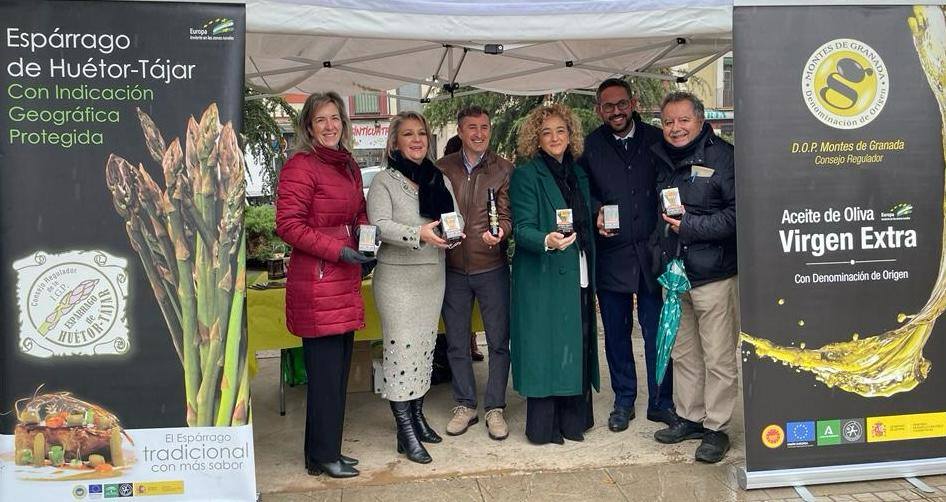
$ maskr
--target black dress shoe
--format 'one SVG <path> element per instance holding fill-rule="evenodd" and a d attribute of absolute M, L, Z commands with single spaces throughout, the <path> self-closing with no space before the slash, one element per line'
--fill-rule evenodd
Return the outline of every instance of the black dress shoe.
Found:
<path fill-rule="evenodd" d="M 700 444 L 695 453 L 695 460 L 707 463 L 716 463 L 722 460 L 730 448 L 730 442 L 728 436 L 725 432 L 711 430 L 707 429 Z"/>
<path fill-rule="evenodd" d="M 654 422 L 663 423 L 671 427 L 679 418 L 672 409 L 661 409 L 659 410 L 648 410 L 647 415 L 647 420 Z"/>
<path fill-rule="evenodd" d="M 674 444 L 685 440 L 698 439 L 702 439 L 706 431 L 702 424 L 679 417 L 674 424 L 667 428 L 659 430 L 654 434 L 655 439 L 660 443 L 669 444 Z"/>
<path fill-rule="evenodd" d="M 339 460 L 342 463 L 351 466 L 355 466 L 359 464 L 359 460 L 354 458 L 343 455 L 340 455 Z M 307 461 L 306 464 L 306 469 L 309 470 L 313 464 Z"/>
<path fill-rule="evenodd" d="M 333 478 L 351 478 L 359 475 L 359 471 L 353 467 L 339 460 L 334 462 L 324 463 L 310 463 L 307 469 L 309 475 L 316 476 L 320 475 L 324 473 Z"/>
<path fill-rule="evenodd" d="M 623 431 L 627 429 L 630 421 L 634 419 L 636 415 L 634 410 L 620 407 L 615 407 L 610 414 L 608 421 L 608 426 L 611 431 L 616 432 Z"/>
<path fill-rule="evenodd" d="M 571 441 L 580 442 L 581 442 L 585 439 L 584 438 L 583 434 L 572 435 L 570 434 L 562 433 L 562 437 Z"/>

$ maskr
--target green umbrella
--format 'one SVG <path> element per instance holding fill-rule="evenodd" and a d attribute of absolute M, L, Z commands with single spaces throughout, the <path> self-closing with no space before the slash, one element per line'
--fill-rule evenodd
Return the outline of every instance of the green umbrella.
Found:
<path fill-rule="evenodd" d="M 665 288 L 666 292 L 662 309 L 660 315 L 657 337 L 656 375 L 658 384 L 662 383 L 670 358 L 670 354 L 678 331 L 681 315 L 680 295 L 690 289 L 691 285 L 687 277 L 684 265 L 681 259 L 673 259 L 668 264 L 664 273 L 658 277 L 658 282 Z"/>

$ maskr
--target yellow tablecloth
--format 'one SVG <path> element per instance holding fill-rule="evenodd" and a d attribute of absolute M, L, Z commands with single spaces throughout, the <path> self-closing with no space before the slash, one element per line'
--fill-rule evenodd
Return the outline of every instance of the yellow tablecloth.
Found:
<path fill-rule="evenodd" d="M 300 347 L 302 339 L 292 334 L 286 329 L 285 310 L 285 288 L 276 288 L 261 290 L 247 287 L 248 352 L 251 375 L 255 375 L 256 366 L 255 355 L 256 351 Z M 362 281 L 361 292 L 365 307 L 365 327 L 355 333 L 355 341 L 381 339 L 380 320 L 375 306 L 371 278 Z M 267 271 L 247 271 L 247 285 L 267 284 Z M 474 305 L 472 328 L 475 332 L 484 330 L 478 305 Z M 442 320 L 439 329 L 443 332 Z"/>

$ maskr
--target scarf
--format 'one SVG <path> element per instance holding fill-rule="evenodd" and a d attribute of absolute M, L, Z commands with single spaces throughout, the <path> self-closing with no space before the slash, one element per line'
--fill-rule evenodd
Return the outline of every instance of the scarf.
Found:
<path fill-rule="evenodd" d="M 349 168 L 350 174 L 359 169 L 357 163 L 350 152 L 341 146 L 337 149 L 328 148 L 319 144 L 315 144 L 311 152 L 319 162 L 338 168 Z"/>
<path fill-rule="evenodd" d="M 579 247 L 583 252 L 588 250 L 588 239 L 592 237 L 589 234 L 591 227 L 587 208 L 580 189 L 575 171 L 575 166 L 570 151 L 565 152 L 562 162 L 558 162 L 555 158 L 540 150 L 542 158 L 553 177 L 565 201 L 568 208 L 572 209 L 573 217 L 573 227 L 578 236 L 577 239 Z"/>
<path fill-rule="evenodd" d="M 418 186 L 419 214 L 424 217 L 433 220 L 440 220 L 442 214 L 455 211 L 453 199 L 445 184 L 442 172 L 426 157 L 418 164 L 406 158 L 398 151 L 394 151 L 387 161 L 389 167 L 395 169 Z"/>
<path fill-rule="evenodd" d="M 680 163 L 692 156 L 699 146 L 703 144 L 706 138 L 713 129 L 708 122 L 704 122 L 703 126 L 700 133 L 693 141 L 682 147 L 676 147 L 665 141 L 663 145 L 668 155 L 676 167 L 680 167 Z"/>

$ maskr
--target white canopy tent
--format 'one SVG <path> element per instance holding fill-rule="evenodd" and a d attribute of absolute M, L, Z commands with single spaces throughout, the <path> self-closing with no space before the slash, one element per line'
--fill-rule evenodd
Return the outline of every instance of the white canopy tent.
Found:
<path fill-rule="evenodd" d="M 732 0 L 262 0 L 247 0 L 246 82 L 265 94 L 308 93 L 329 88 L 344 95 L 391 90 L 410 83 L 424 84 L 428 90 L 421 100 L 449 98 L 448 90 L 466 87 L 523 95 L 564 91 L 587 92 L 607 77 L 629 75 L 671 79 L 676 78 L 653 71 L 711 56 L 719 57 L 732 49 Z M 261 176 L 253 176 L 247 193 L 262 194 Z M 702 69 L 697 66 L 681 79 Z M 251 173 L 261 169 L 251 164 Z M 397 96 L 411 101 L 417 97 Z"/>
<path fill-rule="evenodd" d="M 676 78 L 652 71 L 711 56 L 719 56 L 731 50 L 732 0 L 470 0 L 448 1 L 402 0 L 247 0 L 246 82 L 265 93 L 306 93 L 329 88 L 344 94 L 389 90 L 411 82 L 449 91 L 465 86 L 514 94 L 533 94 L 594 88 L 601 80 L 612 76 L 633 75 L 667 79 Z M 437 95 L 429 91 L 422 101 Z"/>

